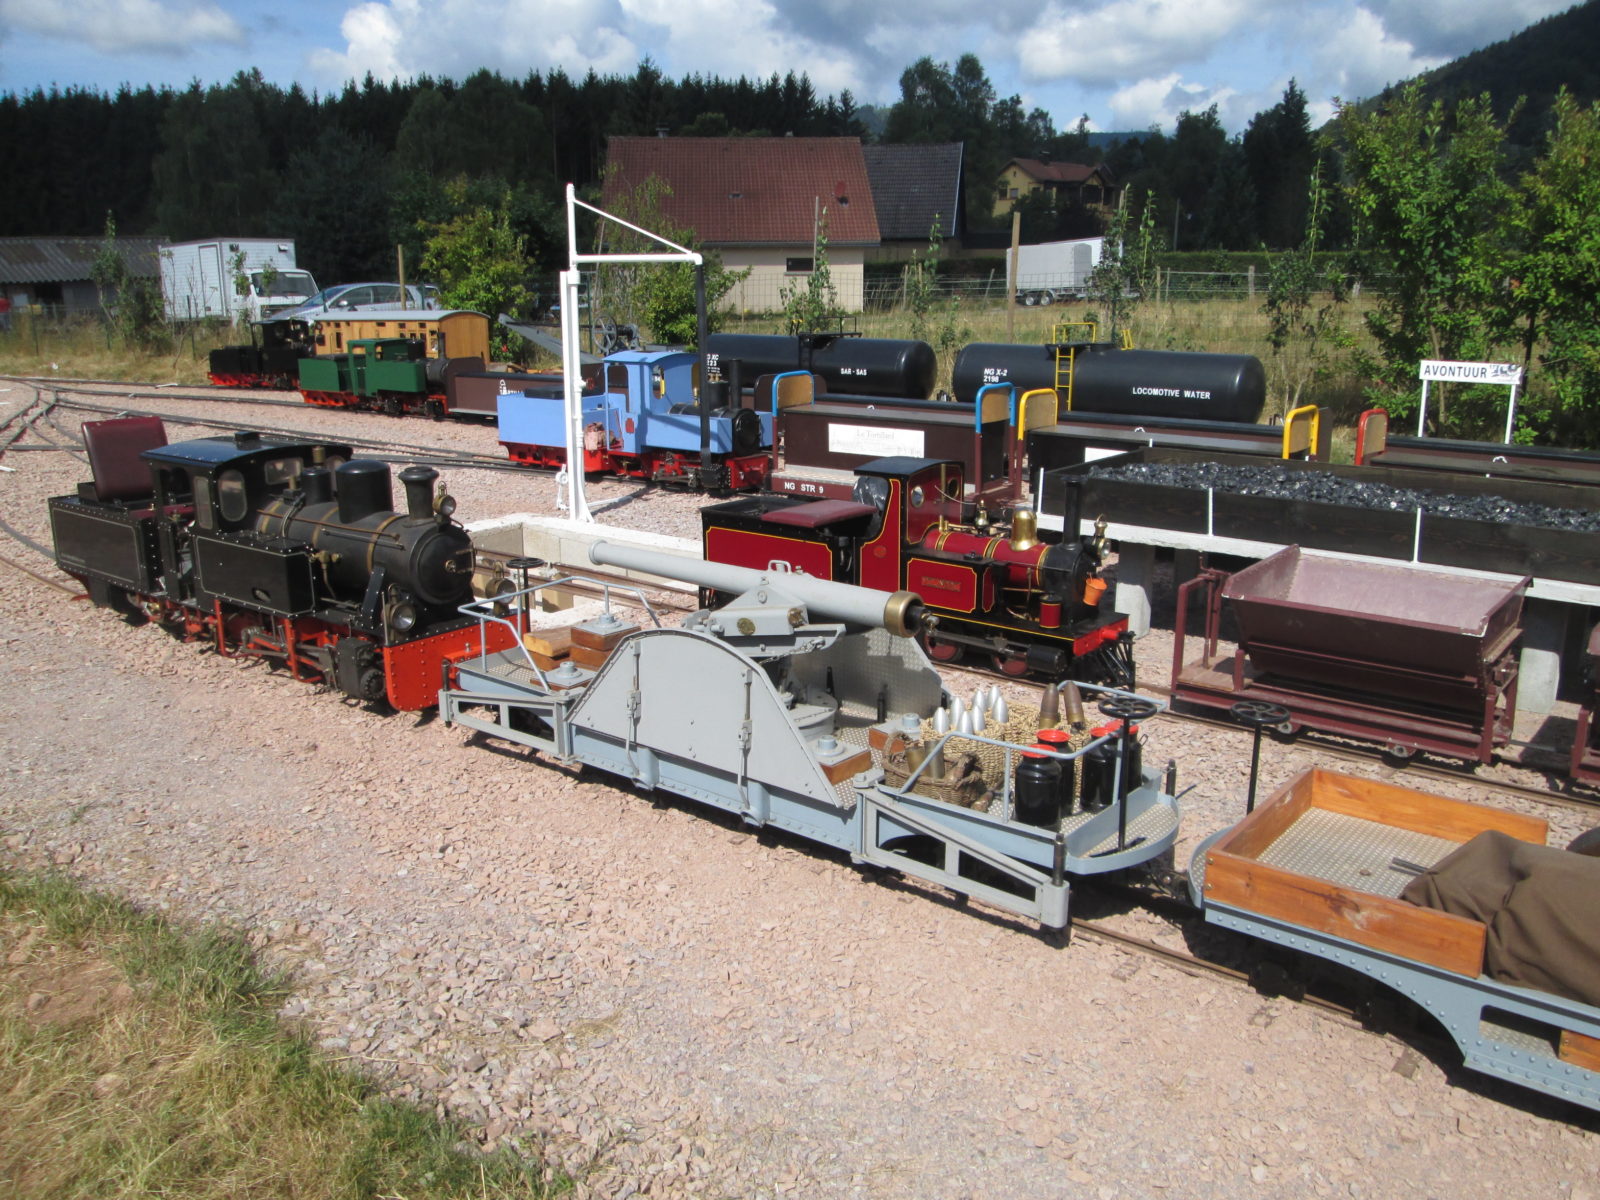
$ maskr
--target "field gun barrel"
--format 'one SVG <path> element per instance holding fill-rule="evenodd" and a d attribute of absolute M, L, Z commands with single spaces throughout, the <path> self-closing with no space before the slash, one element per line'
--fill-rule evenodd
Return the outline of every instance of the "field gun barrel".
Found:
<path fill-rule="evenodd" d="M 821 579 L 774 565 L 763 570 L 693 559 L 598 540 L 590 549 L 591 562 L 645 572 L 740 596 L 754 596 L 755 601 L 768 604 L 767 589 L 777 594 L 770 602 L 800 602 L 814 618 L 823 618 L 857 626 L 881 627 L 898 636 L 913 637 L 923 628 L 924 608 L 921 598 L 910 591 L 889 592 Z"/>

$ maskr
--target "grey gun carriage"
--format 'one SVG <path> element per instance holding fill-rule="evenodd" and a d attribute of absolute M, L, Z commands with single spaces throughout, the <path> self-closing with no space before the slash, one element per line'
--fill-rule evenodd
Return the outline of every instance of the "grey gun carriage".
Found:
<path fill-rule="evenodd" d="M 612 610 L 572 630 L 573 654 L 561 660 L 530 651 L 531 636 L 506 651 L 464 660 L 439 697 L 444 720 L 537 750 L 563 763 L 591 765 L 647 791 L 664 791 L 737 814 L 749 827 L 772 827 L 849 854 L 855 864 L 887 867 L 1059 930 L 1067 924 L 1070 877 L 1118 871 L 1160 859 L 1175 843 L 1179 825 L 1178 802 L 1127 750 L 1133 723 L 1157 714 L 1160 704 L 1129 693 L 1081 685 L 1127 719 L 1117 733 L 1079 738 L 1080 745 L 1054 751 L 1005 741 L 998 725 L 943 731 L 933 721 L 951 699 L 914 638 L 923 621 L 920 598 L 816 579 L 798 572 L 707 563 L 601 542 L 590 550 L 593 561 L 710 587 L 738 597 L 720 610 L 698 612 L 676 628 L 630 626 Z M 1023 756 L 1061 761 L 1061 804 L 1019 820 L 1014 780 Z M 1079 759 L 1098 754 L 1113 776 L 1108 802 L 1088 809 L 1067 794 Z M 518 623 L 538 592 L 570 581 L 556 580 L 462 608 L 486 623 Z M 950 774 L 959 765 L 968 772 L 958 787 Z"/>

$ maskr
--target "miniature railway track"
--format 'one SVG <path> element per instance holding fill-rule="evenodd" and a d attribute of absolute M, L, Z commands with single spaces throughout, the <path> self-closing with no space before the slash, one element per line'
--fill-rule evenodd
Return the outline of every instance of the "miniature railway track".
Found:
<path fill-rule="evenodd" d="M 41 389 L 64 390 L 86 395 L 112 396 L 135 400 L 172 399 L 199 402 L 216 402 L 271 407 L 289 407 L 301 409 L 308 407 L 304 401 L 242 395 L 207 385 L 148 385 L 106 380 L 90 380 L 13 376 L 0 376 L 0 382 L 9 382 Z"/>
<path fill-rule="evenodd" d="M 1409 760 L 1399 763 L 1378 746 L 1368 747 L 1332 741 L 1318 736 L 1315 730 L 1302 729 L 1292 736 L 1297 741 L 1306 737 L 1319 753 L 1337 761 L 1367 764 L 1384 764 L 1404 771 L 1408 777 L 1453 782 L 1467 782 L 1494 789 L 1527 800 L 1573 811 L 1588 812 L 1600 807 L 1600 795 L 1591 796 L 1580 793 L 1560 793 L 1549 788 L 1508 780 L 1478 778 L 1474 773 L 1475 764 L 1466 762 L 1454 767 L 1427 761 Z M 1234 733 L 1244 737 L 1252 736 L 1250 730 L 1224 717 L 1170 709 L 1165 715 L 1187 724 Z M 1554 774 L 1561 768 L 1519 763 L 1507 763 L 1522 770 Z M 1170 689 L 1153 684 L 1142 689 L 1170 700 Z"/>
<path fill-rule="evenodd" d="M 339 437 L 333 439 L 375 454 L 409 458 L 413 461 L 433 465 L 520 473 L 550 473 L 512 463 L 505 458 L 394 440 Z M 178 417 L 166 412 L 130 409 L 124 406 L 101 405 L 79 400 L 61 398 L 55 401 L 55 407 L 112 416 L 152 416 L 179 420 L 184 424 L 227 432 L 249 430 L 314 441 L 330 440 L 327 434 L 301 430 L 198 418 Z"/>
<path fill-rule="evenodd" d="M 1173 949 L 1150 940 L 1121 932 L 1101 921 L 1077 918 L 1070 918 L 1070 927 L 1074 934 L 1080 934 L 1101 942 L 1122 948 L 1198 977 L 1223 980 L 1229 984 L 1258 990 L 1255 979 L 1250 972 L 1198 957 L 1185 951 Z M 1341 1019 L 1359 1028 L 1363 1023 L 1359 1012 L 1354 1008 L 1308 992 L 1300 997 L 1287 997 L 1316 1010 L 1323 1015 Z"/>

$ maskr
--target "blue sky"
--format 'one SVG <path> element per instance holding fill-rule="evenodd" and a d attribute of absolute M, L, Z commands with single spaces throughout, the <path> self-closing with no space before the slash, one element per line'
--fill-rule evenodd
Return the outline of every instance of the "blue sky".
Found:
<path fill-rule="evenodd" d="M 822 95 L 849 88 L 859 103 L 891 103 L 903 68 L 923 54 L 948 62 L 968 51 L 978 54 L 1001 97 L 1016 93 L 1067 129 L 1086 113 L 1095 129 L 1168 128 L 1180 110 L 1217 104 L 1224 123 L 1234 132 L 1279 97 L 1291 77 L 1307 92 L 1315 122 L 1331 114 L 1334 97 L 1353 99 L 1506 36 L 1570 4 L 1570 0 L 1008 0 L 873 0 L 508 0 L 0 0 L 0 92 L 75 85 L 111 90 L 120 83 L 170 85 L 226 80 L 242 68 L 257 67 L 271 81 L 325 91 L 370 71 L 379 77 L 462 76 L 482 66 L 515 77 L 560 65 L 570 72 L 630 73 L 646 54 L 668 75 L 756 76 L 804 69 Z"/>

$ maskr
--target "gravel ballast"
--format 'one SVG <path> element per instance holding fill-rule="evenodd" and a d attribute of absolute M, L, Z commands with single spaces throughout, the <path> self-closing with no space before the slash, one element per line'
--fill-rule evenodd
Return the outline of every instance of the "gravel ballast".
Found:
<path fill-rule="evenodd" d="M 72 491 L 88 470 L 71 449 L 5 453 L 0 513 L 9 534 L 0 571 L 6 741 L 0 809 L 4 861 L 56 865 L 88 883 L 194 920 L 232 922 L 295 980 L 284 1014 L 331 1054 L 373 1072 L 392 1092 L 469 1120 L 484 1141 L 539 1148 L 577 1175 L 580 1196 L 1035 1197 L 1548 1197 L 1600 1200 L 1600 1135 L 1593 1115 L 1463 1071 L 1447 1044 L 1391 1037 L 1080 935 L 1063 944 L 1018 921 L 915 885 L 864 875 L 840 857 L 562 768 L 415 714 L 382 716 L 253 663 L 232 661 L 121 621 L 15 568 L 54 578 L 44 499 Z M 1249 737 L 1156 719 L 1148 725 L 1147 764 L 1177 759 L 1187 821 L 1177 866 L 1202 837 L 1242 816 Z M 493 428 L 306 409 L 255 410 L 261 424 L 494 452 Z M 465 521 L 516 511 L 556 514 L 552 477 L 449 468 L 444 477 Z M 696 537 L 700 499 L 613 482 L 591 485 L 603 521 Z M 1073 904 L 1146 939 L 1237 959 L 1249 945 L 1081 888 Z M 1268 744 L 1262 767 L 1269 790 L 1319 760 L 1315 746 Z M 60 408 L 18 445 L 69 444 L 78 416 Z M 1474 779 L 1427 788 L 1553 815 Z M 1138 647 L 1147 678 L 1165 678 L 1171 635 L 1157 630 Z M 236 420 L 237 405 L 142 401 L 129 406 Z M 32 394 L 0 380 L 0 420 L 12 417 Z M 1558 842 L 1586 824 L 1564 810 L 1553 817 Z M 203 433 L 173 423 L 172 439 Z"/>

